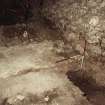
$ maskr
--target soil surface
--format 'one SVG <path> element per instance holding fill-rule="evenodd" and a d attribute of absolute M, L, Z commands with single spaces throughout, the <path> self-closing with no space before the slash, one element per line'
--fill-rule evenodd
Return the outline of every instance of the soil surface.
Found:
<path fill-rule="evenodd" d="M 33 77 L 38 75 L 33 73 L 45 70 L 50 70 L 56 72 L 60 75 L 60 74 L 64 74 L 66 76 L 72 81 L 74 85 L 80 89 L 75 91 L 79 91 L 81 90 L 84 94 L 83 93 L 83 97 L 86 97 L 88 101 L 94 105 L 105 105 L 105 92 L 104 87 L 100 87 L 96 85 L 94 80 L 90 80 L 92 79 L 88 77 L 89 76 L 82 78 L 81 74 L 83 73 L 73 72 L 72 74 L 72 71 L 76 71 L 75 70 L 74 66 L 78 66 L 76 61 L 75 63 L 76 56 L 77 58 L 79 57 L 76 52 L 72 52 L 72 59 L 65 58 L 63 50 L 65 49 L 64 43 L 61 36 L 62 36 L 59 30 L 51 28 L 51 24 L 48 23 L 42 19 L 36 18 L 34 22 L 31 22 L 27 24 L 28 26 L 26 27 L 26 24 L 20 24 L 5 26 L 1 26 L 0 29 L 0 38 L 1 36 L 0 45 L 0 84 L 3 81 L 7 82 L 6 86 L 3 87 L 9 86 L 12 84 L 9 84 L 10 81 L 17 82 L 19 78 L 19 76 L 24 75 L 29 75 L 30 80 L 28 80 L 27 76 L 25 79 L 26 83 L 32 81 L 36 81 L 37 78 L 39 81 L 39 77 L 32 79 L 31 74 L 26 74 L 31 72 Z M 50 74 L 45 74 L 47 78 L 43 77 L 43 71 L 40 76 L 41 76 L 42 80 L 43 78 L 47 79 L 44 82 L 48 80 L 47 77 L 50 78 L 48 75 Z M 39 88 L 42 81 L 43 82 L 41 79 L 38 84 Z M 59 83 L 57 87 L 62 86 L 64 86 Z M 62 101 L 61 105 L 66 105 Z M 58 105 L 60 104 L 49 104 L 52 105 Z M 66 74 L 70 69 L 70 73 Z M 56 78 L 54 81 L 50 79 L 52 82 L 56 81 Z M 12 93 L 8 93 L 8 89 L 6 94 L 10 94 Z M 10 98 L 9 102 L 11 102 L 12 98 Z M 71 98 L 71 102 L 75 102 L 73 100 Z M 10 79 L 8 81 L 4 80 L 6 79 Z M 30 87 L 33 84 L 29 84 Z M 16 76 L 17 80 L 13 78 L 15 78 Z M 15 86 L 13 88 L 15 91 Z M 55 78 L 56 76 L 55 77 L 51 77 L 51 78 Z M 12 81 L 11 77 L 12 78 L 14 79 Z M 86 105 L 84 104 L 79 104 L 82 105 Z M 37 105 L 41 105 L 43 104 L 39 104 Z M 22 79 L 24 80 L 23 76 Z M 66 104 L 68 101 L 67 99 Z M 47 86 L 46 83 L 45 86 Z"/>

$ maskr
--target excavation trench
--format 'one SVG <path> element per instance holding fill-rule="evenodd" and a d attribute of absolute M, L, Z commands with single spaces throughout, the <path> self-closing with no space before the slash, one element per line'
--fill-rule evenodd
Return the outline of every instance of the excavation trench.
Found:
<path fill-rule="evenodd" d="M 88 74 L 82 72 L 84 71 L 79 70 L 75 72 L 69 72 L 71 71 L 67 72 L 66 76 L 67 74 L 68 79 L 70 79 L 70 81 L 71 81 L 84 92 L 84 96 L 87 97 L 88 100 L 94 105 L 104 105 L 105 103 L 105 87 L 101 87 L 96 84 L 95 80 L 93 80 L 91 76 L 87 76 Z"/>

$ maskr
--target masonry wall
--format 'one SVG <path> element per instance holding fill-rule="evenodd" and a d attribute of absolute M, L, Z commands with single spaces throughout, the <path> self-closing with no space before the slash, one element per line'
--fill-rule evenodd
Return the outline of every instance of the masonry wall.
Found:
<path fill-rule="evenodd" d="M 84 47 L 86 47 L 86 51 L 88 55 L 89 56 L 98 57 L 99 59 L 99 56 L 105 56 L 105 11 L 105 0 L 83 0 L 52 0 L 54 1 L 49 0 L 45 0 L 43 7 L 43 9 L 42 14 L 48 19 L 52 22 L 56 24 L 54 25 L 59 28 L 63 33 L 64 38 L 66 39 L 69 44 L 73 47 L 73 49 L 77 51 L 81 54 L 83 54 L 84 50 Z M 86 45 L 86 46 L 83 45 L 87 44 Z"/>

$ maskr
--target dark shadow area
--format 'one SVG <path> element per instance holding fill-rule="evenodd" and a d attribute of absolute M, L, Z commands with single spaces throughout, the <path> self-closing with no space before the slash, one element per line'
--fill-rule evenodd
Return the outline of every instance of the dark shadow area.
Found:
<path fill-rule="evenodd" d="M 33 14 L 33 9 L 36 9 L 37 12 L 39 10 L 37 10 L 39 7 L 40 9 L 43 4 L 43 0 L 1 0 L 0 3 L 0 25 L 10 25 L 18 23 L 26 23 L 24 22 L 28 21 L 28 19 L 32 17 L 34 13 Z"/>
<path fill-rule="evenodd" d="M 20 21 L 18 17 L 14 15 L 1 15 L 0 18 L 0 25 L 12 25 L 17 23 L 21 23 L 25 21 L 24 20 Z"/>
<path fill-rule="evenodd" d="M 93 103 L 93 105 L 104 105 L 105 103 L 105 99 L 104 101 L 105 97 L 105 87 L 101 87 L 96 84 L 95 79 L 94 81 L 92 77 L 87 75 L 88 74 L 84 72 L 81 70 L 77 70 L 79 71 L 72 72 L 68 71 L 70 72 L 67 72 L 67 76 L 70 81 L 71 81 L 77 86 L 84 92 L 84 96 L 86 96 L 89 101 Z"/>

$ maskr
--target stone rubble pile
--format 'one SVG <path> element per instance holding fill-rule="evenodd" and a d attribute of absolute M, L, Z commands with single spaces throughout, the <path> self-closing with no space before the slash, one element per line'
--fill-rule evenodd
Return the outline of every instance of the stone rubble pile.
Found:
<path fill-rule="evenodd" d="M 90 1 L 84 0 L 85 1 L 79 0 L 52 0 L 54 1 L 45 0 L 45 2 L 43 6 L 42 14 L 49 20 L 54 23 L 55 23 L 55 26 L 60 29 L 63 33 L 64 38 L 71 44 L 69 45 L 73 45 L 73 49 L 74 49 L 80 52 L 81 53 L 84 48 L 83 44 L 85 39 L 87 43 L 87 51 L 89 56 L 98 57 L 101 55 L 105 56 L 105 34 L 104 36 L 105 30 L 105 11 L 104 13 L 105 7 L 105 0 L 88 0 Z"/>

